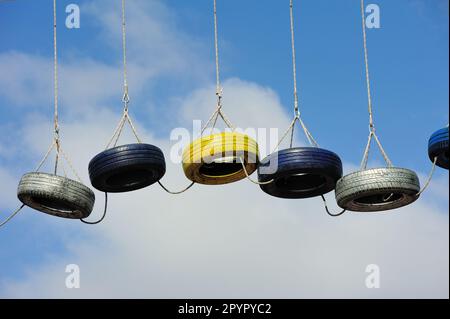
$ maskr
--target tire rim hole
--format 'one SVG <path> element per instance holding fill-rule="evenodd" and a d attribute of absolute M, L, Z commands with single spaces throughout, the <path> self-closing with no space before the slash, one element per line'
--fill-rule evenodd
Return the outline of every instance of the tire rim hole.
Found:
<path fill-rule="evenodd" d="M 32 197 L 31 200 L 46 210 L 48 210 L 58 214 L 73 214 L 78 212 L 79 211 L 73 209 L 66 201 L 62 201 L 57 199 L 52 199 L 44 198 Z"/>
<path fill-rule="evenodd" d="M 236 174 L 242 170 L 242 165 L 239 161 L 234 155 L 229 157 L 224 157 L 216 159 L 210 163 L 205 163 L 200 167 L 199 172 L 202 175 L 208 177 L 213 177 L 228 176 Z"/>
<path fill-rule="evenodd" d="M 121 172 L 113 175 L 106 180 L 106 184 L 113 187 L 131 187 L 133 186 L 147 183 L 150 178 L 149 175 L 149 171 L 144 169 L 137 169 L 131 170 Z"/>
<path fill-rule="evenodd" d="M 385 205 L 390 204 L 396 202 L 400 200 L 404 197 L 404 195 L 400 193 L 385 193 L 381 194 L 366 196 L 361 197 L 355 200 L 355 203 L 362 205 Z"/>
<path fill-rule="evenodd" d="M 277 187 L 286 190 L 293 192 L 310 192 L 310 191 L 322 188 L 326 183 L 326 179 L 322 175 L 306 173 L 298 173 L 300 174 L 295 174 L 277 179 L 275 182 Z"/>

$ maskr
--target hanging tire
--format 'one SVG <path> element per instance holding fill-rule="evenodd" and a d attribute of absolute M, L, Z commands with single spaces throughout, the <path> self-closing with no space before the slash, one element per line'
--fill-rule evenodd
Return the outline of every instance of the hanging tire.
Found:
<path fill-rule="evenodd" d="M 78 219 L 88 217 L 92 211 L 95 200 L 95 196 L 91 189 L 79 182 L 60 176 L 44 173 L 33 172 L 23 175 L 18 186 L 17 196 L 22 203 L 36 210 L 55 216 L 72 219 Z"/>
<path fill-rule="evenodd" d="M 338 155 L 330 151 L 314 147 L 301 147 L 282 150 L 270 155 L 260 162 L 258 170 L 258 178 L 259 182 L 267 182 L 273 179 L 273 182 L 260 186 L 263 191 L 273 196 L 283 198 L 307 198 L 322 195 L 331 191 L 335 188 L 336 183 L 342 176 L 342 163 Z"/>
<path fill-rule="evenodd" d="M 97 189 L 103 192 L 108 192 L 115 193 L 132 191 L 146 187 L 158 181 L 164 176 L 166 168 L 164 156 L 162 152 L 158 147 L 147 144 L 140 143 L 138 144 L 131 144 L 115 147 L 104 151 L 95 156 L 89 163 L 89 174 L 92 185 Z"/>
<path fill-rule="evenodd" d="M 440 167 L 449 170 L 449 128 L 447 127 L 437 131 L 433 133 L 429 140 L 428 147 L 428 153 L 430 159 L 433 163 L 435 158 L 437 158 L 436 165 Z"/>
<path fill-rule="evenodd" d="M 187 147 L 183 152 L 182 159 L 183 169 L 187 178 L 194 182 L 209 185 L 217 185 L 231 183 L 242 179 L 246 177 L 240 161 L 241 158 L 249 175 L 256 171 L 258 160 L 258 149 L 257 142 L 245 134 L 225 132 L 202 137 L 196 140 Z"/>
<path fill-rule="evenodd" d="M 420 185 L 419 180 L 415 172 L 407 169 L 393 168 L 379 168 L 360 171 L 352 173 L 341 178 L 337 183 L 335 193 L 337 202 L 340 207 L 350 211 L 363 212 L 369 212 L 384 211 L 394 209 L 405 206 L 412 203 L 419 198 L 417 195 L 420 190 Z"/>

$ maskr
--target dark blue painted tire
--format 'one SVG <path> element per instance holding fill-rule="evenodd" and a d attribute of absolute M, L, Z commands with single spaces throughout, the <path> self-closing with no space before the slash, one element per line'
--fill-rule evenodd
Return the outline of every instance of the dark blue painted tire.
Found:
<path fill-rule="evenodd" d="M 433 162 L 437 156 L 437 160 L 436 165 L 440 167 L 449 170 L 449 131 L 448 127 L 446 127 L 437 131 L 433 133 L 429 140 L 428 147 L 428 152 L 430 160 Z"/>
<path fill-rule="evenodd" d="M 158 181 L 164 176 L 166 168 L 164 156 L 161 150 L 157 147 L 152 145 L 139 143 L 140 144 L 131 144 L 119 146 L 104 151 L 95 156 L 89 163 L 89 174 L 92 185 L 97 189 L 103 192 L 108 192 L 115 193 L 132 191 L 146 187 Z"/>
<path fill-rule="evenodd" d="M 311 147 L 301 147 L 282 150 L 270 155 L 260 162 L 258 170 L 258 178 L 259 182 L 267 182 L 271 180 L 274 182 L 260 186 L 263 191 L 273 196 L 283 198 L 306 198 L 319 196 L 334 190 L 336 183 L 342 176 L 342 163 L 338 155 L 330 151 L 323 149 Z"/>

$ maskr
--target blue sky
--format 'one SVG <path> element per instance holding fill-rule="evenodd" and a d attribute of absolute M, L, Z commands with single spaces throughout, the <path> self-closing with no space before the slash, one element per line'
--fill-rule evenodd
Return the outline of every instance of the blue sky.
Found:
<path fill-rule="evenodd" d="M 424 169 L 429 164 L 425 155 L 427 139 L 431 132 L 448 123 L 448 2 L 442 0 L 430 1 L 379 1 L 382 12 L 381 29 L 368 30 L 369 56 L 373 89 L 376 125 L 383 141 L 395 162 L 410 167 Z M 358 161 L 367 133 L 366 96 L 363 68 L 359 8 L 355 1 L 303 1 L 296 4 L 296 32 L 301 106 L 305 119 L 321 143 L 338 151 L 344 157 Z M 238 5 L 232 1 L 223 1 L 220 5 L 220 26 L 222 74 L 224 78 L 235 76 L 271 87 L 279 94 L 283 105 L 289 108 L 292 103 L 292 90 L 288 10 L 281 4 L 275 4 L 271 1 L 244 1 Z M 44 57 L 51 57 L 51 1 L 15 1 L 2 4 L 1 17 L 2 42 L 0 48 L 2 52 L 14 51 L 34 53 Z M 84 55 L 119 66 L 120 51 L 113 52 L 92 32 L 96 25 L 96 20 L 82 15 L 82 27 L 78 30 L 69 30 L 61 26 L 59 43 L 61 63 L 78 55 Z M 165 1 L 177 17 L 176 26 L 203 43 L 202 54 L 213 62 L 212 31 L 211 9 L 208 1 Z M 148 83 L 150 95 L 162 110 L 169 96 L 180 89 L 189 90 L 191 85 L 177 83 L 176 76 L 163 76 L 154 83 Z M 60 25 L 65 17 L 64 8 L 71 1 L 60 1 Z M 9 116 L 22 116 L 22 110 L 16 112 L 14 107 L 8 109 Z M 3 106 L 9 102 L 1 99 Z M 11 122 L 3 119 L 2 124 Z M 402 147 L 397 147 L 401 140 Z M 213 76 L 211 69 L 208 75 Z"/>
<path fill-rule="evenodd" d="M 448 1 L 403 0 L 389 1 L 375 1 L 381 8 L 381 28 L 367 31 L 375 122 L 378 134 L 394 164 L 426 174 L 430 168 L 426 144 L 431 133 L 447 125 L 449 100 L 448 87 Z M 358 165 L 368 135 L 368 122 L 359 0 L 329 1 L 297 0 L 295 6 L 295 18 L 300 108 L 305 121 L 320 145 L 339 154 L 347 164 Z M 29 150 L 30 136 L 23 125 L 49 123 L 52 113 L 51 67 L 48 63 L 52 56 L 52 1 L 0 1 L 0 72 L 2 78 L 0 92 L 0 167 L 9 181 L 17 182 L 21 175 L 35 166 L 46 147 Z M 138 68 L 141 62 L 145 64 L 150 75 L 141 76 L 146 80 L 139 83 L 130 71 L 130 85 L 133 115 L 154 139 L 169 141 L 170 130 L 181 122 L 177 120 L 177 101 L 187 100 L 199 90 L 214 85 L 214 60 L 212 18 L 212 1 L 203 0 L 191 1 L 150 1 L 148 6 L 140 4 L 143 8 L 161 10 L 164 16 L 156 17 L 149 12 L 149 21 L 156 20 L 155 29 L 141 29 L 136 23 L 146 12 L 128 21 L 130 30 L 140 30 L 144 42 L 146 33 L 160 33 L 157 38 L 163 48 L 173 48 L 166 41 L 173 41 L 181 60 L 186 59 L 187 66 L 180 62 L 180 67 L 172 67 L 161 62 L 165 51 L 152 50 L 152 43 L 137 43 L 140 34 L 130 35 L 129 42 L 130 57 Z M 221 69 L 224 82 L 232 78 L 269 89 L 277 96 L 284 118 L 292 115 L 292 80 L 288 1 L 250 0 L 218 0 Z M 91 63 L 112 71 L 117 70 L 117 80 L 92 82 L 87 96 L 95 96 L 91 101 L 78 96 L 73 104 L 62 96 L 61 111 L 62 128 L 87 120 L 120 112 L 121 84 L 121 44 L 114 32 L 120 32 L 120 25 L 109 25 L 105 23 L 119 7 L 104 1 L 66 1 L 58 0 L 60 78 L 61 94 L 70 91 L 71 72 L 79 65 L 85 69 Z M 82 224 L 55 220 L 28 211 L 0 231 L 0 296 L 16 290 L 2 290 L 2 286 L 29 278 L 35 268 L 43 269 L 54 261 L 82 258 L 70 247 L 78 240 L 88 243 L 96 236 L 95 231 L 80 231 Z M 81 8 L 81 29 L 71 30 L 64 28 L 65 5 L 76 2 Z M 25 56 L 42 62 L 39 74 L 27 77 L 27 71 L 3 61 L 14 61 L 18 54 Z M 12 183 L 1 187 L 10 198 L 1 197 L 0 208 L 3 216 L 14 207 L 14 194 L 16 185 Z M 448 204 L 448 195 L 435 200 L 431 196 L 429 201 L 442 212 Z M 448 189 L 448 171 L 437 169 L 436 179 Z M 48 125 L 48 135 L 42 130 L 31 138 L 50 141 L 52 128 Z M 255 119 L 269 113 L 252 112 L 247 114 Z M 246 118 L 235 118 L 238 125 L 246 127 Z M 95 89 L 107 91 L 96 100 Z M 21 85 L 16 86 L 7 79 L 21 79 Z M 379 154 L 374 152 L 373 163 L 381 162 Z M 87 163 L 76 168 L 86 173 Z M 40 92 L 40 78 L 46 91 Z M 11 97 L 10 88 L 19 90 Z M 110 133 L 116 123 L 110 122 Z M 112 201 L 119 203 L 124 196 Z M 108 28 L 116 30 L 109 35 Z M 203 113 L 203 120 L 210 114 Z M 180 186 L 184 180 L 176 180 Z M 102 205 L 99 197 L 97 207 Z"/>

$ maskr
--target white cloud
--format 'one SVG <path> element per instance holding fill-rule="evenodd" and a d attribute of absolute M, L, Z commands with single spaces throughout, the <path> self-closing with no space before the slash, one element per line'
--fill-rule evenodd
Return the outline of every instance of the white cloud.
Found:
<path fill-rule="evenodd" d="M 326 216 L 320 199 L 300 200 L 284 200 L 268 196 L 256 186 L 245 180 L 235 184 L 211 187 L 196 185 L 185 194 L 174 196 L 165 193 L 156 185 L 143 190 L 125 194 L 111 194 L 110 210 L 104 223 L 91 227 L 79 224 L 77 241 L 67 234 L 67 228 L 77 221 L 54 222 L 52 218 L 42 219 L 42 223 L 52 229 L 60 229 L 62 242 L 67 251 L 65 256 L 56 255 L 39 264 L 30 264 L 24 278 L 14 279 L 3 273 L 0 282 L 0 297 L 77 297 L 88 298 L 109 297 L 200 298 L 233 297 L 264 298 L 357 297 L 448 298 L 449 240 L 449 215 L 434 203 L 448 201 L 448 183 L 440 179 L 421 200 L 408 207 L 384 214 L 362 214 L 350 213 L 335 219 Z M 68 81 L 64 94 L 67 98 L 88 90 L 91 102 L 82 113 L 67 118 L 63 123 L 63 146 L 87 182 L 87 164 L 90 158 L 103 149 L 118 120 L 117 115 L 98 101 L 113 96 L 114 89 L 89 90 L 80 80 Z M 237 126 L 273 127 L 286 128 L 290 115 L 284 112 L 276 93 L 269 88 L 234 78 L 224 81 L 224 109 Z M 203 119 L 212 112 L 215 104 L 214 86 L 200 85 L 192 93 L 172 98 L 180 108 L 180 119 L 170 121 L 166 125 L 189 125 L 191 119 Z M 18 144 L 31 152 L 30 157 L 39 157 L 48 145 L 48 140 L 36 140 L 35 136 L 47 136 L 51 122 L 32 116 L 17 124 L 24 126 L 18 137 Z M 134 6 L 130 3 L 130 14 L 148 23 L 162 47 L 159 57 L 163 60 L 167 51 L 177 50 L 184 37 L 178 38 L 178 31 L 172 27 L 170 35 L 176 39 L 166 48 L 161 21 L 175 18 L 170 15 L 145 15 L 150 10 L 139 10 L 140 2 Z M 93 61 L 77 71 L 76 78 L 112 79 L 118 82 L 120 74 L 99 62 Z M 167 157 L 171 145 L 167 138 L 156 138 L 156 132 L 147 128 L 143 119 L 135 120 L 144 141 L 160 146 Z M 182 172 L 181 166 L 167 161 L 167 173 L 162 181 L 171 188 L 181 188 L 188 183 Z M 365 287 L 365 267 L 373 262 L 381 267 L 381 289 L 371 291 Z M 75 263 L 81 266 L 81 289 L 65 289 L 65 265 Z M 8 56 L 8 63 L 24 61 L 41 65 L 39 58 L 19 53 Z M 0 177 L 14 185 L 14 179 L 7 171 L 12 167 L 0 167 Z M 107 11 L 101 24 L 107 29 L 110 19 L 117 19 L 115 11 Z M 97 207 L 91 218 L 97 218 L 104 200 L 97 191 Z M 143 61 L 149 48 L 134 52 L 137 61 Z M 0 189 L 1 202 L 12 197 L 11 191 Z M 128 130 L 122 141 L 131 142 L 132 137 Z M 131 39 L 141 30 L 130 27 Z M 152 1 L 150 5 L 165 10 L 161 3 Z M 29 99 L 33 93 L 38 100 L 40 92 L 31 90 Z M 12 76 L 24 75 L 19 69 Z M 153 64 L 166 65 L 157 59 Z M 152 69 L 151 59 L 145 65 Z M 169 56 L 169 62 L 178 58 Z M 27 89 L 27 83 L 20 89 Z"/>
<path fill-rule="evenodd" d="M 8 70 L 8 76 L 4 76 L 0 77 L 0 94 L 8 99 L 15 104 L 21 106 L 26 106 L 30 104 L 34 106 L 41 104 L 49 104 L 51 100 L 51 68 L 49 63 L 44 58 L 37 56 L 31 56 L 23 53 L 15 52 L 0 53 L 0 69 L 4 70 Z M 48 74 L 48 81 L 41 75 Z"/>

